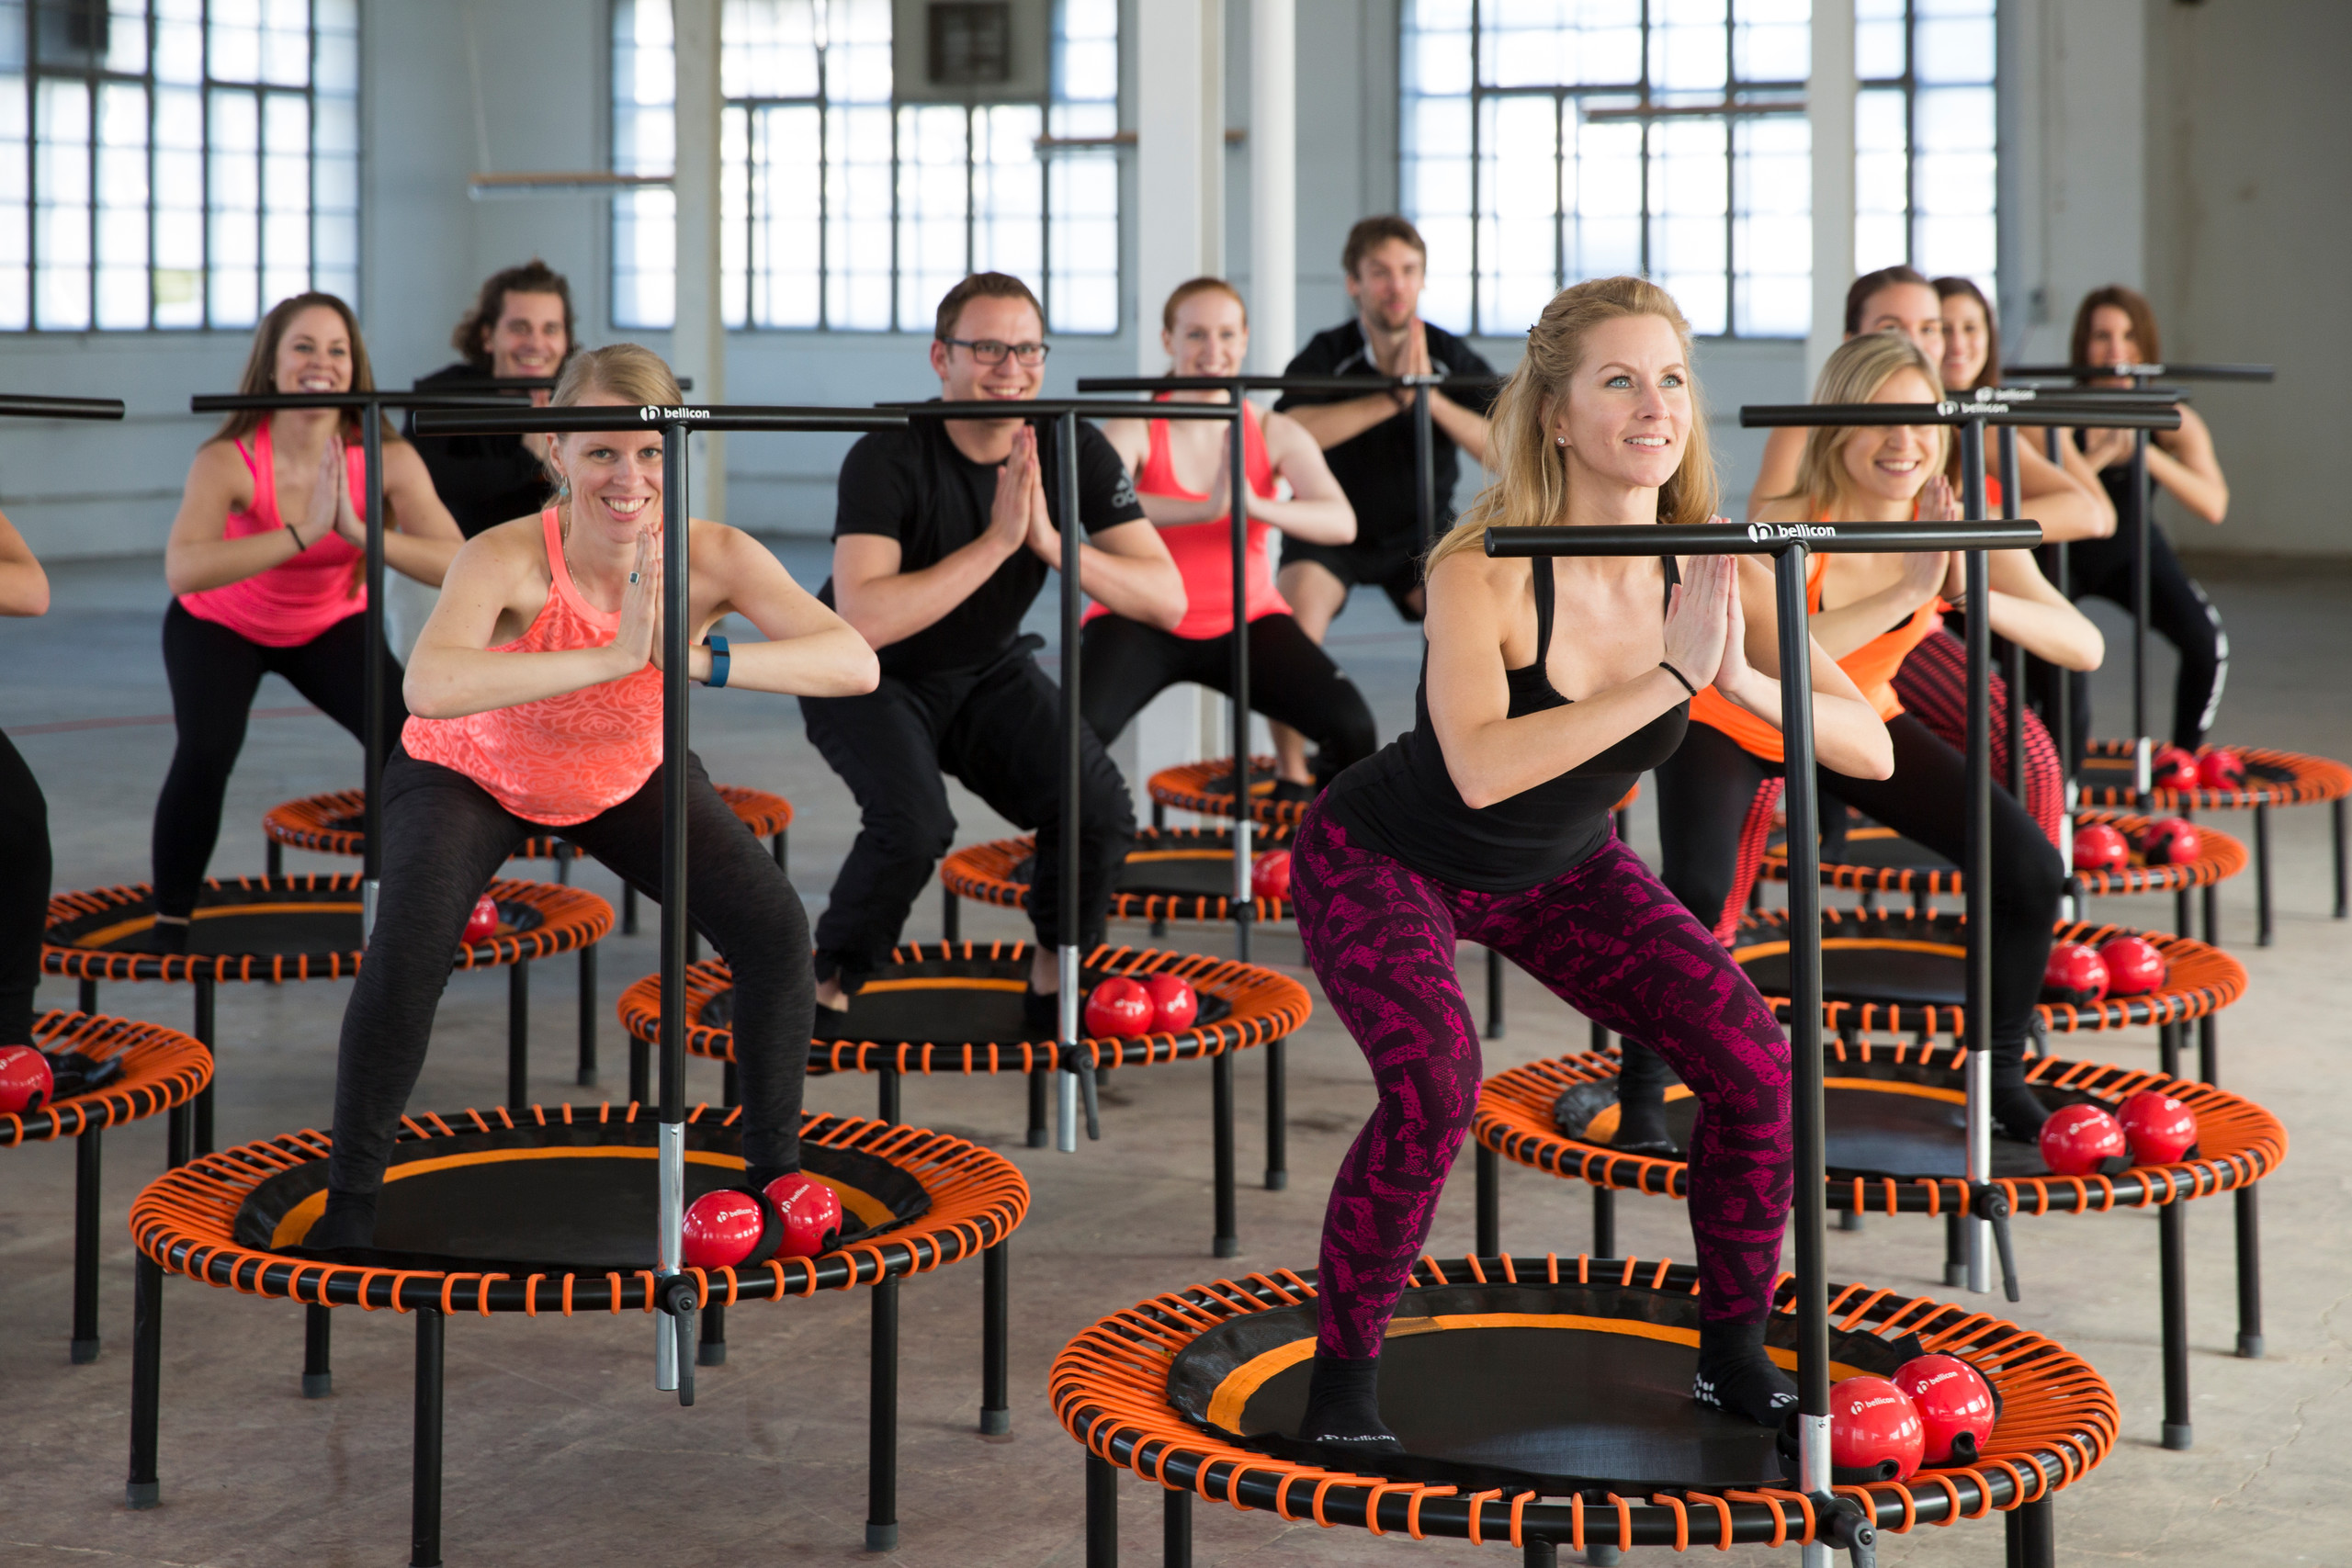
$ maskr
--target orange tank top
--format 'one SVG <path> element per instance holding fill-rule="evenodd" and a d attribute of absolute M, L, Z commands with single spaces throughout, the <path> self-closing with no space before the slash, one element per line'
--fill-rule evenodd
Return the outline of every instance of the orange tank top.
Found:
<path fill-rule="evenodd" d="M 1917 646 L 1939 627 L 1941 612 L 1948 607 L 1941 599 L 1931 599 L 1903 624 L 1876 637 L 1838 660 L 1883 720 L 1890 720 L 1905 711 L 1891 684 L 1897 671 Z M 1690 705 L 1690 721 L 1706 724 L 1721 731 L 1751 754 L 1774 763 L 1784 760 L 1781 731 L 1726 700 L 1712 685 L 1702 689 Z M 1807 578 L 1808 610 L 1815 614 L 1820 610 L 1826 556 L 1815 555 L 1809 558 Z"/>
<path fill-rule="evenodd" d="M 198 618 L 221 625 L 259 646 L 288 649 L 310 643 L 339 622 L 366 609 L 362 551 L 331 530 L 296 556 L 249 577 L 211 589 L 179 595 L 179 602 Z M 282 528 L 276 491 L 271 420 L 266 417 L 256 431 L 250 450 L 242 440 L 233 444 L 254 477 L 252 503 L 226 516 L 223 537 L 233 539 Z M 366 482 L 363 448 L 356 442 L 344 446 L 345 476 L 355 513 L 366 519 Z"/>
<path fill-rule="evenodd" d="M 1172 635 L 1192 640 L 1223 637 L 1233 629 L 1229 512 L 1211 522 L 1160 528 L 1159 535 L 1180 571 L 1187 595 L 1187 610 Z M 1292 611 L 1274 585 L 1269 547 L 1272 526 L 1253 520 L 1248 525 L 1245 551 L 1245 612 L 1248 621 Z M 1148 449 L 1135 480 L 1137 492 L 1189 500 L 1206 500 L 1205 494 L 1186 490 L 1175 477 L 1167 419 L 1148 422 Z M 1245 403 L 1244 468 L 1250 488 L 1261 498 L 1274 495 L 1275 479 L 1257 411 Z M 1109 613 L 1097 604 L 1087 612 L 1087 620 Z"/>
<path fill-rule="evenodd" d="M 464 773 L 514 815 L 535 823 L 561 828 L 589 820 L 636 794 L 662 761 L 662 674 L 650 661 L 628 676 L 560 695 L 446 720 L 410 716 L 401 741 L 409 755 Z M 582 599 L 567 569 L 556 509 L 541 513 L 550 586 L 544 606 L 520 637 L 489 651 L 527 653 L 610 646 L 620 615 L 598 609 Z"/>

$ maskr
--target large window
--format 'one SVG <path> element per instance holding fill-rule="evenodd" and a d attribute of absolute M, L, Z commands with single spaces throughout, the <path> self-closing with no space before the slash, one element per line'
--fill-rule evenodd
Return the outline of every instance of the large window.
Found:
<path fill-rule="evenodd" d="M 728 0 L 721 14 L 722 310 L 729 327 L 929 332 L 939 296 L 967 272 L 989 268 L 1018 274 L 1038 288 L 1056 333 L 1111 333 L 1118 330 L 1117 0 L 1057 0 L 1050 93 L 1046 102 L 982 106 L 893 104 L 890 0 Z M 615 8 L 615 170 L 665 175 L 673 167 L 672 18 L 666 0 L 619 0 Z M 633 328 L 664 328 L 674 321 L 674 207 L 670 192 L 645 189 L 615 199 L 615 324 Z"/>
<path fill-rule="evenodd" d="M 0 331 L 247 327 L 275 300 L 312 287 L 354 295 L 357 272 L 357 0 L 0 0 Z"/>
<path fill-rule="evenodd" d="M 1431 243 L 1429 308 L 1434 318 L 1499 336 L 1521 333 L 1556 288 L 1586 277 L 1639 272 L 1671 290 L 1700 334 L 1798 337 L 1810 328 L 1810 130 L 1804 111 L 1810 55 L 1809 0 L 1405 0 L 1401 175 L 1404 205 Z M 1903 262 L 1993 283 L 1993 0 L 1857 0 L 1857 268 Z"/>

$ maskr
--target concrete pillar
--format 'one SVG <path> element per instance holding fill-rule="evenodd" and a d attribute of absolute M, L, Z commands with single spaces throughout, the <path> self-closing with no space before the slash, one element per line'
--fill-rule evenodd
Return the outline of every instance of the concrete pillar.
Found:
<path fill-rule="evenodd" d="M 1280 374 L 1296 346 L 1296 118 L 1295 0 L 1251 0 L 1251 19 L 1249 146 L 1250 189 L 1250 265 L 1251 370 L 1263 374 Z"/>
<path fill-rule="evenodd" d="M 1807 339 L 1804 386 L 1807 397 L 1822 366 L 1842 340 L 1844 297 L 1853 276 L 1855 247 L 1855 102 L 1854 9 L 1852 0 L 1815 0 L 1812 9 L 1810 72 L 1807 95 L 1812 183 L 1812 321 Z"/>
<path fill-rule="evenodd" d="M 719 0 L 673 0 L 675 82 L 675 321 L 670 358 L 675 372 L 695 381 L 691 401 L 710 405 L 726 401 L 725 338 L 721 316 L 719 242 L 720 128 L 723 101 L 720 73 Z M 696 515 L 723 521 L 726 512 L 725 436 L 715 433 L 693 438 L 699 444 L 690 505 Z"/>

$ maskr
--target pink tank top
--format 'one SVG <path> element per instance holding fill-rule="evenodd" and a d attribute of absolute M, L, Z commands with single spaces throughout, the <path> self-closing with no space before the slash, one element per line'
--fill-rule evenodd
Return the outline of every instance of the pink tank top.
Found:
<path fill-rule="evenodd" d="M 365 610 L 364 552 L 331 531 L 298 555 L 253 576 L 220 587 L 179 595 L 179 602 L 195 616 L 225 626 L 261 647 L 288 648 L 308 644 L 338 622 Z M 242 440 L 234 446 L 254 477 L 254 497 L 249 508 L 228 514 L 223 536 L 232 539 L 282 528 L 275 486 L 271 420 L 265 416 L 249 450 Z M 366 480 L 364 448 L 355 442 L 345 446 L 345 472 L 355 512 L 365 519 Z"/>
<path fill-rule="evenodd" d="M 1179 569 L 1187 594 L 1187 610 L 1172 635 L 1188 639 L 1205 639 L 1227 635 L 1233 629 L 1230 525 L 1230 513 L 1211 522 L 1160 528 L 1160 537 Z M 1245 613 L 1249 621 L 1292 611 L 1274 585 L 1269 549 L 1272 525 L 1254 520 L 1248 525 L 1245 552 Z M 1135 480 L 1137 492 L 1190 500 L 1206 499 L 1204 493 L 1185 490 L 1175 477 L 1169 436 L 1170 421 L 1156 419 L 1148 422 L 1148 451 Z M 1251 490 L 1262 498 L 1274 495 L 1275 479 L 1257 411 L 1245 404 L 1245 474 Z M 1086 612 L 1089 621 L 1108 612 L 1097 604 Z"/>
<path fill-rule="evenodd" d="M 661 673 L 651 661 L 625 677 L 556 696 L 441 721 L 411 716 L 401 737 L 410 756 L 450 768 L 476 781 L 505 808 L 528 821 L 559 828 L 586 821 L 635 795 L 662 762 Z M 551 582 L 545 604 L 520 638 L 489 651 L 526 653 L 610 646 L 616 631 L 620 614 L 598 609 L 581 597 L 565 563 L 557 511 L 550 507 L 541 513 L 545 549 Z"/>

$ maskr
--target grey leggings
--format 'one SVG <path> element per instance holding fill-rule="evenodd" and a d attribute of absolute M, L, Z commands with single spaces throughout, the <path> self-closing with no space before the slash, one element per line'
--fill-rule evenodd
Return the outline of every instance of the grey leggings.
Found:
<path fill-rule="evenodd" d="M 552 829 L 511 814 L 470 777 L 401 751 L 388 761 L 383 783 L 385 850 L 377 921 L 343 1022 L 328 1186 L 335 1192 L 371 1196 L 379 1190 L 401 1117 L 424 1060 L 433 1021 L 468 914 L 493 875 L 526 838 L 559 833 L 650 896 L 659 893 L 662 859 L 660 769 L 633 795 L 584 823 Z M 699 761 L 688 753 L 688 904 L 694 924 L 730 964 L 736 987 L 735 1040 L 743 1093 L 743 1156 L 751 1172 L 769 1176 L 798 1168 L 798 1127 L 815 1003 L 808 925 L 798 896 L 770 853 L 714 792 Z"/>

